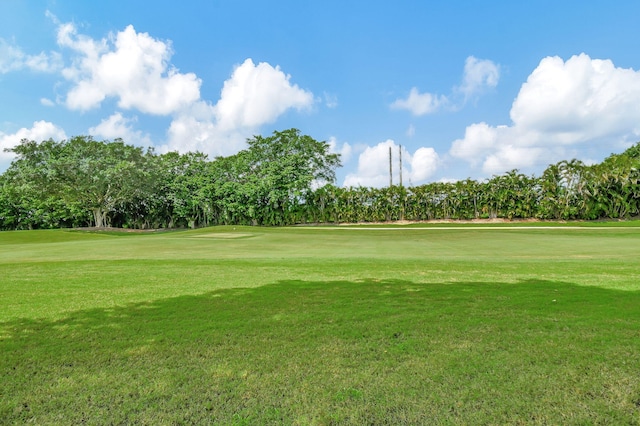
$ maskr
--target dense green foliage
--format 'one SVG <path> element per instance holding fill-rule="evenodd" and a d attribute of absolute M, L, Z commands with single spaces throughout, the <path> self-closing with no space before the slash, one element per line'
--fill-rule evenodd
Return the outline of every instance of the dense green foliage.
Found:
<path fill-rule="evenodd" d="M 56 142 L 51 140 L 40 143 L 26 140 L 12 150 L 17 157 L 0 179 L 0 229 L 25 229 L 79 226 L 146 228 L 196 227 L 223 223 L 280 225 L 292 222 L 312 192 L 312 186 L 335 181 L 335 168 L 340 166 L 339 155 L 330 153 L 328 143 L 317 141 L 291 128 L 268 137 L 257 136 L 247 141 L 248 148 L 234 155 L 209 161 L 206 155 L 199 153 L 180 154 L 173 152 L 161 155 L 125 144 L 121 140 L 98 142 L 89 137 L 75 137 L 68 141 Z"/>
<path fill-rule="evenodd" d="M 218 227 L 176 232 L 128 233 L 47 230 L 0 233 L 0 424 L 221 424 L 225 425 L 284 424 L 637 424 L 640 420 L 640 286 L 638 273 L 640 222 L 547 227 L 438 225 L 395 227 L 298 227 L 292 228 Z"/>
<path fill-rule="evenodd" d="M 232 156 L 210 160 L 201 153 L 180 154 L 173 152 L 161 155 L 124 144 L 121 140 L 97 142 L 88 137 L 77 137 L 67 141 L 24 141 L 12 150 L 18 157 L 0 178 L 0 229 L 26 229 L 82 226 L 144 228 L 198 227 L 223 224 L 280 225 L 322 222 L 371 222 L 401 220 L 464 219 L 489 218 L 566 220 L 625 219 L 640 215 L 640 142 L 620 154 L 613 154 L 601 163 L 590 165 L 574 160 L 550 165 L 539 177 L 523 175 L 517 169 L 481 182 L 469 179 L 452 183 L 441 182 L 411 187 L 393 186 L 381 189 L 362 187 L 341 188 L 334 185 L 336 168 L 340 166 L 340 155 L 330 153 L 328 143 L 320 142 L 291 128 L 268 137 L 256 136 L 248 140 L 248 148 Z"/>

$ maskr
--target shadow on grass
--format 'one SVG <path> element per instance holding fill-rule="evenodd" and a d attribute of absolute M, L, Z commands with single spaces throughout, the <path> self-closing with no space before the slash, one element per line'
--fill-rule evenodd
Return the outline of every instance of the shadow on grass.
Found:
<path fill-rule="evenodd" d="M 412 282 L 367 280 L 356 282 L 320 282 L 286 281 L 258 288 L 223 290 L 196 296 L 183 296 L 121 307 L 80 311 L 61 321 L 17 320 L 0 324 L 0 423 L 74 424 L 79 423 L 317 424 L 532 423 L 639 423 L 640 411 L 640 293 L 585 287 L 556 282 L 421 284 Z"/>

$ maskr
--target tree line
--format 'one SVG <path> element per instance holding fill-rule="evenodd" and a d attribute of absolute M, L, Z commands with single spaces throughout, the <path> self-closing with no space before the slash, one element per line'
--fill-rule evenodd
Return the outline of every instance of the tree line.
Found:
<path fill-rule="evenodd" d="M 264 136 L 255 136 L 247 140 L 247 148 L 232 156 L 210 159 L 202 153 L 175 153 L 157 154 L 153 150 L 129 145 L 119 139 L 112 141 L 97 141 L 90 137 L 80 136 L 62 141 L 49 140 L 40 142 L 25 140 L 10 150 L 16 157 L 0 178 L 0 230 L 72 227 L 172 228 L 232 224 L 277 226 L 305 223 L 370 222 L 402 220 L 466 219 L 486 218 L 572 220 L 621 219 L 638 216 L 640 212 L 640 142 L 620 154 L 613 154 L 600 163 L 590 165 L 574 160 L 549 165 L 539 177 L 525 175 L 516 170 L 481 181 L 469 179 L 450 183 L 436 182 L 412 187 L 394 186 L 383 188 L 355 187 L 344 188 L 335 185 L 335 171 L 341 164 L 339 155 L 331 152 L 328 144 L 314 139 L 295 128 Z"/>

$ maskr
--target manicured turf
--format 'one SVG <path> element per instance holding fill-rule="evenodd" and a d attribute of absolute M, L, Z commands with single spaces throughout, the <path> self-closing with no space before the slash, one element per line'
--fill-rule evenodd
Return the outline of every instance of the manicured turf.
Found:
<path fill-rule="evenodd" d="M 640 424 L 640 226 L 588 226 L 577 228 L 481 228 L 400 227 L 390 230 L 355 228 L 285 228 L 220 227 L 191 231 L 148 234 L 91 233 L 74 231 L 36 231 L 0 233 L 0 424 L 50 424 L 538 424 Z"/>

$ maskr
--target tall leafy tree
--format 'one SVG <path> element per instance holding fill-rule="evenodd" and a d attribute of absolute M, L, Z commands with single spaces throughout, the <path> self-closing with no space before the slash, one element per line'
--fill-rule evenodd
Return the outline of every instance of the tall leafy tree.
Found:
<path fill-rule="evenodd" d="M 180 154 L 175 151 L 156 157 L 156 168 L 154 182 L 156 187 L 155 192 L 159 202 L 157 209 L 164 208 L 163 214 L 166 218 L 167 226 L 172 227 L 178 225 L 193 227 L 209 224 L 213 217 L 213 200 L 208 157 L 202 153 L 192 153 Z"/>
<path fill-rule="evenodd" d="M 49 140 L 37 142 L 24 139 L 18 146 L 11 150 L 18 155 L 9 168 L 3 175 L 3 189 L 5 204 L 4 222 L 11 225 L 12 229 L 26 229 L 68 226 L 88 224 L 88 218 L 80 206 L 76 203 L 62 199 L 59 195 L 60 186 L 53 166 L 59 159 L 62 154 L 63 147 L 61 143 Z"/>
<path fill-rule="evenodd" d="M 302 134 L 297 128 L 283 131 L 276 131 L 269 137 L 255 136 L 247 141 L 248 148 L 233 156 L 224 160 L 224 164 L 234 169 L 235 173 L 220 182 L 226 193 L 233 192 L 234 209 L 238 208 L 237 199 L 249 207 L 243 213 L 253 224 L 280 225 L 293 222 L 295 213 L 300 205 L 306 204 L 315 186 L 335 182 L 335 169 L 341 165 L 339 154 L 331 153 L 327 143 Z"/>
<path fill-rule="evenodd" d="M 32 141 L 24 141 L 12 149 L 17 157 L 10 167 L 10 174 L 14 176 L 19 184 L 37 186 L 42 198 L 53 197 L 63 200 L 67 205 L 80 206 L 84 210 L 92 213 L 95 226 L 102 227 L 110 224 L 110 214 L 136 197 L 143 197 L 143 192 L 149 190 L 149 180 L 145 166 L 146 158 L 142 148 L 131 146 L 118 139 L 112 142 L 96 141 L 90 137 L 80 136 L 61 142 L 47 141 L 40 143 Z"/>

